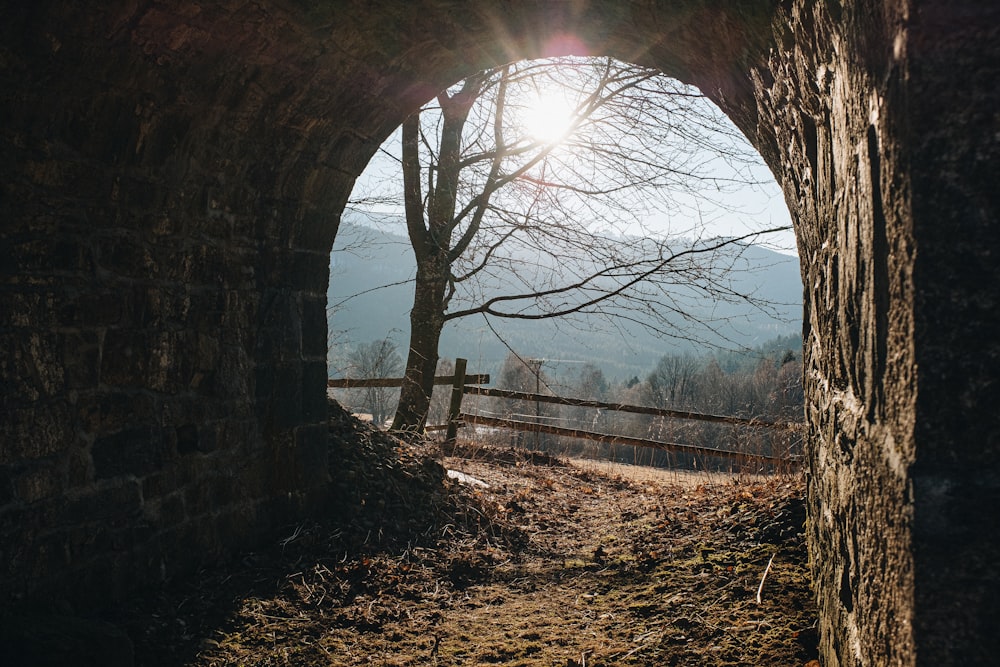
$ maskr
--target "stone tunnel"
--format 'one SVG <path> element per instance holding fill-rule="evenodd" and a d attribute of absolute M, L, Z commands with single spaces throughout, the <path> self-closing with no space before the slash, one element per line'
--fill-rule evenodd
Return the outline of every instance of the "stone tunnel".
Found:
<path fill-rule="evenodd" d="M 324 499 L 326 478 L 326 302 L 328 257 L 351 186 L 383 139 L 433 93 L 483 66 L 546 55 L 595 54 L 650 65 L 699 88 L 726 112 L 762 154 L 782 188 L 796 226 L 803 284 L 810 552 L 819 609 L 823 665 L 992 665 L 1000 648 L 1000 513 L 1000 420 L 1000 274 L 1000 6 L 989 0 L 635 0 L 354 2 L 350 0 L 114 0 L 100 4 L 39 0 L 0 8 L 0 607 L 58 599 L 82 611 L 99 608 L 257 542 L 290 518 L 313 512 Z"/>

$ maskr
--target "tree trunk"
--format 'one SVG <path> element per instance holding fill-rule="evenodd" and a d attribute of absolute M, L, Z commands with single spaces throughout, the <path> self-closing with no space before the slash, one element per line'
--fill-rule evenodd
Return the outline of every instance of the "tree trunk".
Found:
<path fill-rule="evenodd" d="M 433 266 L 418 265 L 413 307 L 410 316 L 411 327 L 409 348 L 404 379 L 397 409 L 392 426 L 392 430 L 419 431 L 424 427 L 429 409 L 438 359 L 438 346 L 444 323 L 443 306 L 448 274 L 447 266 L 435 261 Z"/>
<path fill-rule="evenodd" d="M 445 91 L 438 96 L 444 118 L 439 148 L 436 183 L 430 186 L 428 194 L 427 220 L 421 190 L 421 176 L 419 152 L 420 130 L 419 113 L 407 118 L 402 127 L 402 157 L 407 228 L 417 264 L 413 307 L 410 314 L 411 330 L 406 370 L 392 429 L 399 431 L 422 431 L 429 411 L 438 357 L 438 346 L 447 308 L 446 293 L 451 275 L 451 234 L 457 223 L 454 218 L 461 163 L 462 131 L 469 112 L 478 95 L 481 77 L 469 77 L 460 92 L 450 97 Z"/>

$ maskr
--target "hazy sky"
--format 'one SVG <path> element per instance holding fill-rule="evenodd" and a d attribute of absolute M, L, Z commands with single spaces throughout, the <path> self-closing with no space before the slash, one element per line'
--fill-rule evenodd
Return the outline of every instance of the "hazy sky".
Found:
<path fill-rule="evenodd" d="M 665 190 L 663 199 L 649 198 L 650 205 L 636 204 L 644 209 L 660 209 L 643 216 L 641 225 L 649 235 L 660 234 L 685 237 L 738 237 L 759 230 L 791 225 L 790 216 L 777 184 L 759 156 L 723 116 L 721 126 L 729 128 L 710 141 L 711 146 L 743 156 L 753 162 L 726 163 L 719 155 L 703 149 L 682 149 L 678 152 L 694 150 L 693 162 L 682 165 L 683 170 L 696 169 L 721 181 L 723 190 L 705 183 L 698 194 Z M 398 161 L 400 134 L 398 129 L 385 143 L 358 180 L 351 200 L 381 195 L 387 192 L 399 192 L 401 177 Z M 551 103 L 535 110 L 538 117 L 531 121 L 531 104 L 514 107 L 528 110 L 529 118 L 523 127 L 537 139 L 531 128 L 540 121 L 545 128 L 554 124 L 544 122 L 547 117 L 557 116 L 559 106 L 551 104 L 553 95 L 548 92 L 548 98 L 538 95 L 537 100 Z M 788 254 L 796 254 L 794 235 L 790 230 L 758 238 L 757 243 Z M 385 202 L 365 207 L 370 212 L 390 215 L 403 219 L 402 205 Z M 637 223 L 625 227 L 625 233 L 641 234 L 645 231 Z M 703 114 L 702 119 L 712 117 L 717 110 L 711 105 L 707 110 L 694 112 Z M 567 89 L 558 89 L 562 96 Z M 684 91 L 698 92 L 685 87 Z M 668 167 L 674 168 L 668 158 Z"/>
<path fill-rule="evenodd" d="M 757 229 L 791 226 L 791 219 L 779 187 L 762 161 L 754 169 L 754 176 L 760 184 L 740 187 L 731 192 L 713 193 L 713 198 L 722 200 L 728 210 L 721 210 L 705 200 L 688 196 L 680 196 L 685 208 L 671 216 L 666 214 L 655 214 L 644 221 L 649 229 L 663 233 L 673 230 L 689 228 L 690 224 L 685 221 L 686 216 L 699 215 L 707 235 L 740 236 Z M 377 192 L 379 183 L 386 178 L 401 178 L 397 162 L 379 152 L 358 180 L 353 196 Z M 790 230 L 766 236 L 760 243 L 785 254 L 796 254 L 794 233 Z M 377 212 L 402 217 L 402 206 L 383 205 L 375 208 Z M 398 132 L 386 142 L 384 147 L 387 151 L 398 154 Z"/>
<path fill-rule="evenodd" d="M 726 201 L 730 210 L 712 210 L 710 206 L 691 197 L 689 208 L 703 208 L 702 218 L 711 234 L 722 236 L 740 236 L 751 232 L 756 229 L 767 229 L 792 225 L 790 215 L 779 187 L 768 169 L 762 162 L 753 169 L 759 185 L 739 187 L 735 191 L 713 195 Z M 790 229 L 784 232 L 768 235 L 762 244 L 786 254 L 797 254 L 794 232 Z M 654 218 L 649 221 L 650 226 L 656 228 L 664 222 Z"/>

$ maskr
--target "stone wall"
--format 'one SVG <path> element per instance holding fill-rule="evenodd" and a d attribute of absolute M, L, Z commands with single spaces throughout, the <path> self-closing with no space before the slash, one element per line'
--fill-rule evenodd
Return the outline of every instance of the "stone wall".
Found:
<path fill-rule="evenodd" d="M 1000 614 L 1000 579 L 988 565 L 1000 557 L 995 506 L 1000 494 L 996 420 L 989 417 L 996 403 L 997 353 L 998 191 L 983 179 L 997 171 L 1000 142 L 997 87 L 984 83 L 998 79 L 1000 11 L 993 3 L 818 2 L 793 4 L 779 12 L 775 43 L 765 68 L 751 71 L 762 120 L 776 131 L 773 162 L 796 221 L 805 290 L 805 383 L 809 426 L 809 541 L 819 603 L 823 665 L 945 665 L 990 664 L 1000 648 L 1000 637 L 989 627 Z"/>
<path fill-rule="evenodd" d="M 54 595 L 93 606 L 116 600 L 136 585 L 161 580 L 247 545 L 295 518 L 293 512 L 322 495 L 327 472 L 325 418 L 327 249 L 335 233 L 339 201 L 325 193 L 345 190 L 351 179 L 327 166 L 308 144 L 315 118 L 283 108 L 284 72 L 261 72 L 255 62 L 207 51 L 211 29 L 253 16 L 170 16 L 155 8 L 143 14 L 87 12 L 81 7 L 26 8 L 3 17 L 0 157 L 3 191 L 0 201 L 0 388 L 0 589 L 3 599 Z"/>
<path fill-rule="evenodd" d="M 779 180 L 796 223 L 804 281 L 807 415 L 810 426 L 809 538 L 821 615 L 824 665 L 987 664 L 997 652 L 997 522 L 991 508 L 998 495 L 997 352 L 997 160 L 1000 142 L 996 80 L 1000 23 L 994 3 L 890 0 L 719 0 L 547 2 L 291 3 L 123 2 L 100 11 L 44 1 L 0 15 L 0 469 L 0 594 L 116 598 L 136 587 L 238 549 L 317 505 L 326 473 L 323 421 L 327 257 L 352 181 L 377 146 L 417 104 L 478 66 L 546 53 L 601 53 L 651 65 L 703 88 L 751 138 Z"/>
<path fill-rule="evenodd" d="M 767 70 L 756 75 L 758 105 L 776 132 L 776 146 L 785 147 L 778 168 L 791 209 L 795 211 L 805 290 L 804 347 L 807 420 L 810 428 L 808 534 L 820 609 L 821 650 L 825 665 L 913 664 L 914 640 L 912 631 L 913 561 L 910 544 L 913 516 L 908 470 L 916 455 L 913 434 L 914 376 L 912 263 L 915 251 L 906 163 L 905 18 L 898 3 L 797 3 L 779 21 L 786 32 L 769 58 Z"/>

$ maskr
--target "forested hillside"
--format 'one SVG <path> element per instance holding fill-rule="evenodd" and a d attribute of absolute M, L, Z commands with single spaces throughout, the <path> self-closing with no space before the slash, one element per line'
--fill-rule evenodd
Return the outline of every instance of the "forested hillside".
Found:
<path fill-rule="evenodd" d="M 467 357 L 471 371 L 497 374 L 511 349 L 525 357 L 540 358 L 567 365 L 590 363 L 597 367 L 610 379 L 625 379 L 646 374 L 664 354 L 703 354 L 720 350 L 722 365 L 731 364 L 743 353 L 782 336 L 797 335 L 801 327 L 801 284 L 797 258 L 751 245 L 733 267 L 731 278 L 739 290 L 768 305 L 763 309 L 751 304 L 720 304 L 690 299 L 693 315 L 713 325 L 694 330 L 679 318 L 673 336 L 657 337 L 641 325 L 641 312 L 632 323 L 599 319 L 563 321 L 484 320 L 481 316 L 450 322 L 444 330 L 440 352 L 441 358 Z M 345 218 L 331 260 L 331 276 L 329 292 L 330 369 L 333 376 L 346 371 L 349 352 L 359 344 L 389 338 L 405 356 L 415 266 L 406 236 L 357 224 Z M 492 285 L 494 293 L 517 289 L 514 285 Z"/>

